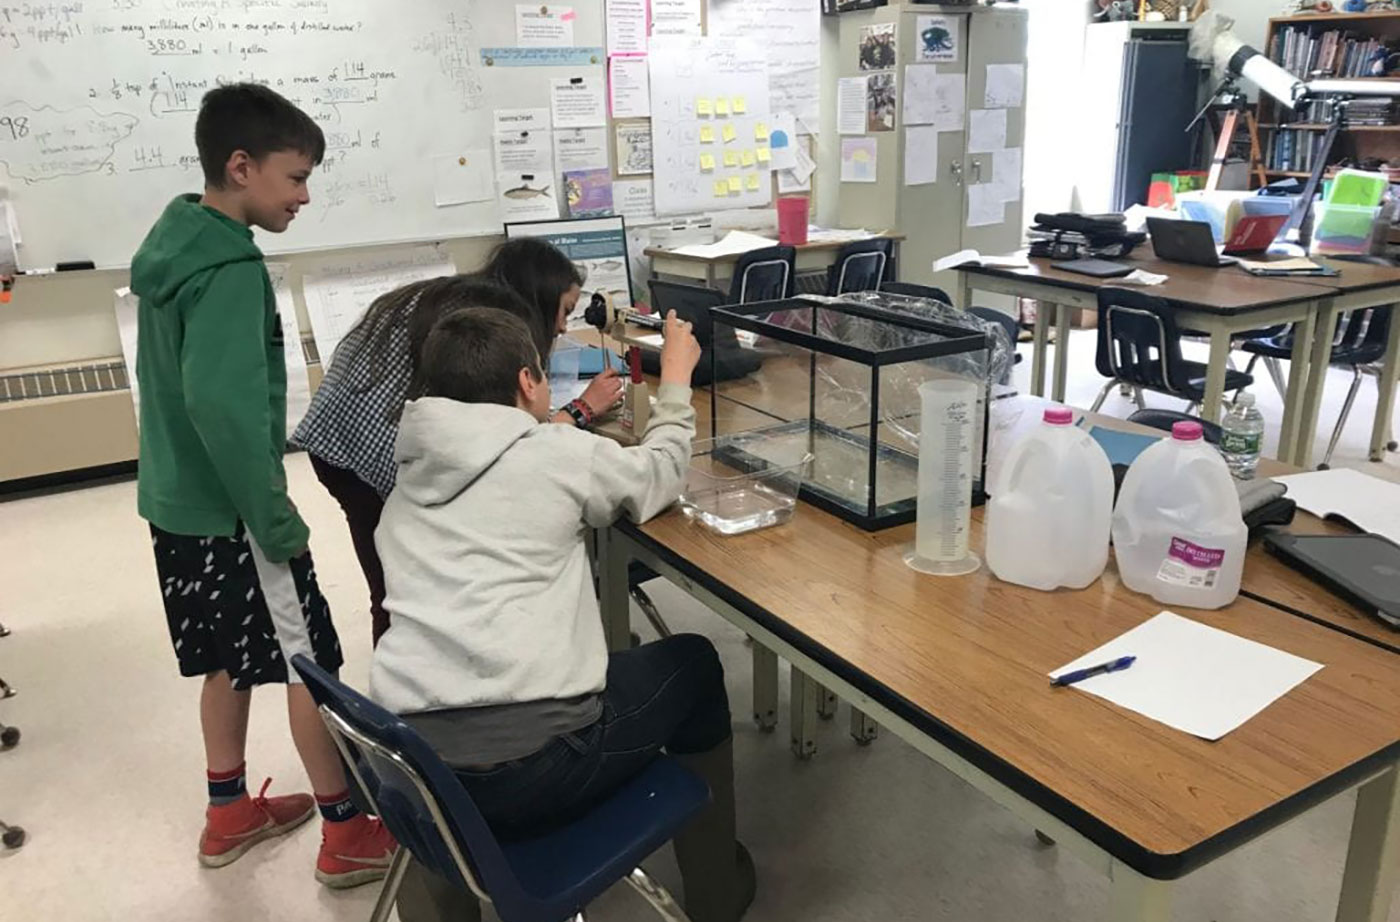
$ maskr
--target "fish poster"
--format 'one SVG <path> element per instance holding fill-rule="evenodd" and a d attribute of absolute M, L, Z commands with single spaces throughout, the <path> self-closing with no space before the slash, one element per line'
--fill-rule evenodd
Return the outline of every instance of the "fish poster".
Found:
<path fill-rule="evenodd" d="M 585 272 L 585 281 L 577 305 L 568 322 L 569 329 L 584 327 L 583 314 L 595 292 L 609 296 L 618 308 L 631 308 L 633 304 L 629 268 L 630 264 L 623 218 L 619 216 L 606 217 L 534 222 L 506 225 L 506 237 L 511 238 L 530 236 L 545 239 L 559 249 Z"/>
<path fill-rule="evenodd" d="M 502 219 L 506 223 L 521 221 L 535 221 L 543 219 L 556 219 L 560 216 L 559 191 L 555 186 L 552 175 L 540 173 L 514 173 L 499 175 L 498 180 L 498 198 Z"/>
<path fill-rule="evenodd" d="M 916 61 L 921 62 L 953 62 L 958 61 L 959 16 L 919 15 L 916 21 L 917 42 Z"/>

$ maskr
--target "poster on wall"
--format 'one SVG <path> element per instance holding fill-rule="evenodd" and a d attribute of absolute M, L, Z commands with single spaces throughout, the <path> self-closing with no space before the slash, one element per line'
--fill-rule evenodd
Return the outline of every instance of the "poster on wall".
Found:
<path fill-rule="evenodd" d="M 633 306 L 624 218 L 620 216 L 570 220 L 508 223 L 505 227 L 506 238 L 535 237 L 548 241 L 585 270 L 586 279 L 575 309 L 567 321 L 570 329 L 586 327 L 583 317 L 594 292 L 604 292 L 612 296 L 615 306 L 629 308 Z"/>
<path fill-rule="evenodd" d="M 861 27 L 859 46 L 859 70 L 869 71 L 893 68 L 896 62 L 896 23 L 880 23 Z"/>
<path fill-rule="evenodd" d="M 958 60 L 959 18 L 953 16 L 921 15 L 916 18 L 916 28 L 918 35 L 916 58 L 918 62 L 954 62 Z"/>
<path fill-rule="evenodd" d="M 866 94 L 866 130 L 872 132 L 892 131 L 895 127 L 895 114 L 896 94 L 895 73 L 871 74 L 867 79 Z"/>
<path fill-rule="evenodd" d="M 649 123 L 633 124 L 618 123 L 615 128 L 617 171 L 618 175 L 623 176 L 650 174 L 653 168 L 652 141 L 652 131 Z"/>

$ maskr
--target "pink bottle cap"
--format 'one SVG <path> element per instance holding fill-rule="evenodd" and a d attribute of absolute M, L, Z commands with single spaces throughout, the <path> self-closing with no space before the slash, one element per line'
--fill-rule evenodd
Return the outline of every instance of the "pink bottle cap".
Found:
<path fill-rule="evenodd" d="M 1203 428 L 1199 422 L 1181 421 L 1173 424 L 1172 431 L 1172 436 L 1175 440 L 1184 441 L 1195 441 L 1203 438 Z"/>
<path fill-rule="evenodd" d="M 1066 407 L 1055 407 L 1044 410 L 1043 418 L 1044 422 L 1054 425 L 1071 425 L 1073 421 L 1073 411 Z"/>

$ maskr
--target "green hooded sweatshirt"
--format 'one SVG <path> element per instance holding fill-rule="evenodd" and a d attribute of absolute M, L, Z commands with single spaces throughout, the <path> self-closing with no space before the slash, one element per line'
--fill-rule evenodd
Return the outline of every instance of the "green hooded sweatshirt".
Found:
<path fill-rule="evenodd" d="M 309 529 L 289 501 L 282 458 L 286 439 L 286 375 L 282 332 L 271 282 L 250 228 L 186 195 L 172 201 L 142 243 L 132 262 L 132 290 L 139 296 L 137 377 L 140 403 L 139 514 L 158 528 L 180 535 L 233 536 L 240 520 L 269 560 L 284 562 L 307 547 Z"/>

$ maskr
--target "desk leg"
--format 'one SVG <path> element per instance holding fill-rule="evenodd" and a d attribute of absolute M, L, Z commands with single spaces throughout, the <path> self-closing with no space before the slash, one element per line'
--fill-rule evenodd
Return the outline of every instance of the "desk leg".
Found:
<path fill-rule="evenodd" d="M 1337 922 L 1384 922 L 1388 919 L 1393 889 L 1400 874 L 1400 767 L 1395 767 L 1359 788 L 1336 918 Z"/>
<path fill-rule="evenodd" d="M 817 719 L 817 705 L 819 690 L 817 683 L 803 673 L 794 665 L 790 671 L 791 690 L 790 701 L 790 736 L 792 752 L 800 759 L 810 759 L 816 752 L 816 743 L 813 734 Z"/>
<path fill-rule="evenodd" d="M 1378 382 L 1378 397 L 1377 410 L 1373 426 L 1369 456 L 1371 461 L 1382 461 L 1392 439 L 1393 416 L 1397 378 L 1400 373 L 1400 318 L 1392 316 L 1383 367 Z M 1398 308 L 1391 307 L 1393 316 Z"/>
<path fill-rule="evenodd" d="M 1065 399 L 1070 332 L 1070 325 L 1072 309 L 1065 305 L 1056 305 L 1056 338 L 1053 375 L 1052 398 L 1055 402 L 1063 403 Z"/>
<path fill-rule="evenodd" d="M 761 731 L 770 732 L 776 728 L 777 720 L 779 668 L 776 654 L 755 640 L 752 644 L 753 691 L 753 712 L 755 724 Z"/>
<path fill-rule="evenodd" d="M 965 271 L 959 271 L 960 291 L 960 299 L 959 306 L 964 311 L 969 311 L 973 304 L 973 295 L 972 274 Z"/>
<path fill-rule="evenodd" d="M 1111 888 L 1109 922 L 1168 922 L 1170 915 L 1170 882 L 1147 878 L 1115 859 L 1110 866 Z"/>
<path fill-rule="evenodd" d="M 1030 394 L 1043 397 L 1045 382 L 1045 364 L 1050 314 L 1057 310 L 1056 306 L 1044 301 L 1038 301 L 1035 323 L 1033 329 L 1033 348 L 1030 383 Z"/>
<path fill-rule="evenodd" d="M 1210 348 L 1203 404 L 1201 412 L 1202 419 L 1212 422 L 1219 423 L 1228 360 L 1230 355 L 1231 339 L 1230 332 L 1221 327 L 1216 327 L 1210 333 Z"/>
<path fill-rule="evenodd" d="M 622 550 L 611 528 L 603 528 L 595 531 L 595 542 L 599 580 L 599 603 L 608 649 L 613 652 L 627 649 L 630 645 L 630 600 L 628 588 L 628 556 Z"/>
<path fill-rule="evenodd" d="M 1302 468 L 1310 468 L 1313 446 L 1315 439 L 1339 313 L 1332 298 L 1320 301 L 1313 333 L 1313 347 L 1309 361 L 1302 406 L 1298 419 L 1298 431 L 1294 457 L 1291 462 Z"/>
<path fill-rule="evenodd" d="M 818 683 L 817 704 L 817 714 L 823 720 L 832 720 L 836 716 L 838 708 L 838 699 L 835 693 Z"/>
<path fill-rule="evenodd" d="M 850 732 L 852 737 L 858 745 L 864 746 L 868 745 L 878 737 L 879 727 L 877 723 L 867 715 L 856 707 L 852 706 L 850 714 L 851 726 Z"/>
<path fill-rule="evenodd" d="M 1290 359 L 1287 389 L 1284 399 L 1283 417 L 1281 422 L 1276 458 L 1282 462 L 1292 464 L 1298 450 L 1299 426 L 1307 380 L 1310 370 L 1308 366 L 1315 332 L 1317 311 L 1311 308 L 1304 319 L 1295 322 L 1293 327 L 1294 341 Z"/>

